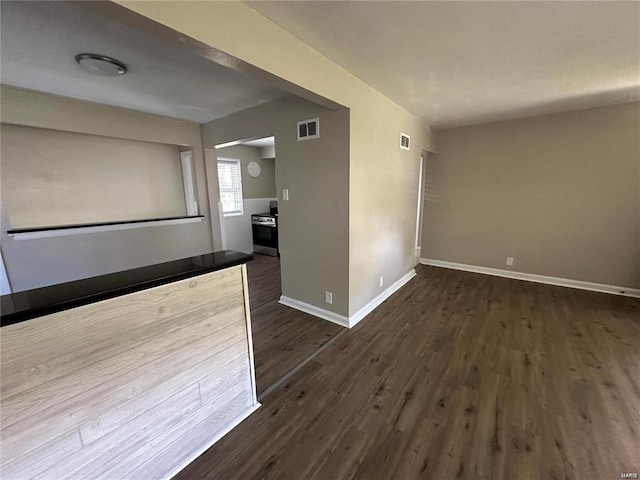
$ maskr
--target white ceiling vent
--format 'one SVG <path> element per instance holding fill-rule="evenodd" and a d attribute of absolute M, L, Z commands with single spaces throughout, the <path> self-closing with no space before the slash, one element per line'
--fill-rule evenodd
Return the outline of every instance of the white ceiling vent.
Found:
<path fill-rule="evenodd" d="M 400 135 L 400 148 L 406 150 L 410 150 L 410 136 L 406 134 L 402 133 Z"/>
<path fill-rule="evenodd" d="M 320 137 L 319 128 L 319 118 L 316 118 L 297 122 L 297 140 L 299 141 L 311 139 L 318 138 Z"/>

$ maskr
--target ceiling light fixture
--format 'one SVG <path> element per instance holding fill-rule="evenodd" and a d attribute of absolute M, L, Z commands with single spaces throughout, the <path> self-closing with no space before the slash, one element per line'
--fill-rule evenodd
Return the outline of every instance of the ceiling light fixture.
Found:
<path fill-rule="evenodd" d="M 86 70 L 95 74 L 109 76 L 116 76 L 125 74 L 127 71 L 127 67 L 122 63 L 112 58 L 106 56 L 86 53 L 77 54 L 75 58 L 78 64 Z"/>

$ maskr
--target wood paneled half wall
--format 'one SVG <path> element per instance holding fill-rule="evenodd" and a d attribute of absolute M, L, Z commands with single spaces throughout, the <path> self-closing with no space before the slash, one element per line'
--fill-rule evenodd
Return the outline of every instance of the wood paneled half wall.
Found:
<path fill-rule="evenodd" d="M 3 479 L 23 479 L 169 478 L 257 408 L 245 265 L 240 265 L 4 327 L 1 332 L 1 408 L 2 424 L 1 475 Z"/>

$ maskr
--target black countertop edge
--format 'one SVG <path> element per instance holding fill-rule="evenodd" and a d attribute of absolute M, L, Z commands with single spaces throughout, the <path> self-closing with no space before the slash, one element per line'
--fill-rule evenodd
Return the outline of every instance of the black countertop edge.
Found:
<path fill-rule="evenodd" d="M 229 250 L 225 250 L 144 267 L 117 272 L 41 288 L 0 296 L 0 322 L 3 327 L 65 310 L 116 297 L 200 275 L 245 263 L 253 259 L 253 255 Z"/>
<path fill-rule="evenodd" d="M 204 215 L 196 215 L 192 216 L 184 216 L 164 217 L 136 220 L 128 220 L 105 222 L 79 224 L 52 226 L 34 227 L 7 230 L 7 235 L 15 234 L 39 232 L 83 228 L 117 225 L 135 224 L 142 223 L 147 223 L 161 221 L 178 220 L 196 218 L 204 218 Z"/>

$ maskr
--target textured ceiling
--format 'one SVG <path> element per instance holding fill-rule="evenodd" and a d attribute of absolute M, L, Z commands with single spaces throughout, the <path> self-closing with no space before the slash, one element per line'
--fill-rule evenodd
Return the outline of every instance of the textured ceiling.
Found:
<path fill-rule="evenodd" d="M 640 100 L 640 2 L 537 1 L 529 2 L 388 2 L 314 1 L 292 2 L 253 1 L 247 3 L 254 9 L 420 117 L 429 125 L 439 128 L 491 121 Z"/>
<path fill-rule="evenodd" d="M 200 57 L 178 46 L 166 44 L 125 26 L 100 17 L 84 8 L 64 2 L 13 2 L 1 1 L 0 6 L 1 21 L 0 38 L 1 65 L 0 80 L 3 84 L 153 113 L 202 123 L 282 96 L 286 93 L 266 85 Z M 85 52 L 96 53 L 114 57 L 127 65 L 130 71 L 122 77 L 102 77 L 88 73 L 75 63 L 74 55 Z"/>

